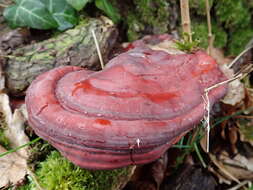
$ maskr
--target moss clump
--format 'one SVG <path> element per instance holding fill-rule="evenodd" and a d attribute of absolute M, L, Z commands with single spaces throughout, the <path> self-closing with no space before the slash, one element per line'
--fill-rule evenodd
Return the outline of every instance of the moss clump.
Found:
<path fill-rule="evenodd" d="M 27 183 L 25 185 L 17 187 L 17 190 L 38 190 L 38 189 L 35 184 L 33 180 L 30 176 L 27 176 Z"/>
<path fill-rule="evenodd" d="M 0 146 L 1 144 L 4 148 L 9 149 L 9 144 L 10 144 L 8 139 L 4 134 L 4 129 L 0 127 Z"/>
<path fill-rule="evenodd" d="M 41 162 L 42 161 L 44 161 L 48 155 L 49 155 L 51 151 L 56 150 L 56 149 L 47 142 L 41 139 L 37 142 L 31 145 L 30 148 L 30 155 L 28 160 L 27 161 L 28 164 L 34 166 Z"/>
<path fill-rule="evenodd" d="M 231 39 L 229 41 L 228 45 L 228 49 L 227 53 L 230 55 L 236 55 L 243 51 L 245 48 L 245 47 L 253 37 L 253 31 L 252 27 L 247 27 L 249 28 L 240 29 L 231 33 Z"/>
<path fill-rule="evenodd" d="M 193 39 L 195 40 L 199 40 L 200 43 L 198 44 L 203 48 L 207 48 L 208 46 L 208 28 L 206 22 L 200 22 L 202 21 L 196 22 L 198 21 L 194 21 L 192 22 L 193 34 Z M 214 39 L 214 47 L 221 48 L 225 47 L 227 43 L 227 35 L 225 31 L 215 23 L 212 23 L 212 32 L 215 38 Z"/>
<path fill-rule="evenodd" d="M 220 23 L 225 23 L 225 27 L 231 29 L 236 30 L 236 28 L 240 28 L 248 26 L 250 24 L 251 16 L 248 8 L 245 2 L 241 0 L 218 0 L 216 6 L 215 5 L 215 10 L 217 17 L 217 21 L 222 22 Z"/>
<path fill-rule="evenodd" d="M 127 34 L 128 38 L 129 41 L 133 41 L 138 39 L 139 38 L 141 34 L 140 34 L 145 28 L 144 24 L 140 22 L 137 18 L 135 14 L 131 13 L 130 13 L 127 18 L 128 26 Z"/>
<path fill-rule="evenodd" d="M 190 0 L 189 2 L 190 6 L 190 9 L 195 9 L 195 12 L 199 15 L 205 16 L 206 14 L 206 7 L 205 0 Z M 211 8 L 213 4 L 213 0 L 209 0 L 209 5 Z"/>
<path fill-rule="evenodd" d="M 51 153 L 45 161 L 40 163 L 40 166 L 36 173 L 38 181 L 42 187 L 48 190 L 67 190 L 65 189 L 72 190 L 107 190 L 112 188 L 118 180 L 120 176 L 126 175 L 128 170 L 127 168 L 108 171 L 91 171 L 79 168 L 71 163 L 66 159 L 60 155 L 60 153 L 56 151 L 52 151 Z"/>
<path fill-rule="evenodd" d="M 252 32 L 253 25 L 252 21 L 253 11 L 253 1 L 249 0 L 208 0 L 211 8 L 210 12 L 212 17 L 212 32 L 215 36 L 214 46 L 220 48 L 224 48 L 227 55 L 236 55 L 240 53 L 245 47 L 245 46 L 249 41 Z M 192 21 L 193 39 L 199 39 L 201 47 L 206 48 L 208 45 L 208 32 L 206 19 L 205 0 L 190 0 L 191 15 Z"/>
<path fill-rule="evenodd" d="M 8 150 L 10 148 L 10 144 L 9 139 L 5 136 L 4 131 L 6 129 L 7 125 L 5 121 L 5 119 L 2 113 L 0 113 L 0 145 L 1 145 Z"/>
<path fill-rule="evenodd" d="M 143 35 L 148 34 L 159 34 L 168 32 L 169 18 L 169 3 L 163 0 L 158 0 L 154 1 L 150 0 L 133 0 L 134 8 L 134 10 L 129 11 L 127 18 L 128 32 L 127 30 L 128 39 L 131 41 L 136 40 L 142 37 Z"/>
<path fill-rule="evenodd" d="M 198 49 L 199 49 L 199 42 L 198 40 L 194 40 L 191 42 L 190 42 L 188 37 L 183 38 L 185 39 L 178 41 L 180 40 L 176 41 L 175 42 L 176 48 L 182 51 L 191 53 L 192 52 Z M 188 34 L 185 34 L 185 36 L 188 36 Z"/>

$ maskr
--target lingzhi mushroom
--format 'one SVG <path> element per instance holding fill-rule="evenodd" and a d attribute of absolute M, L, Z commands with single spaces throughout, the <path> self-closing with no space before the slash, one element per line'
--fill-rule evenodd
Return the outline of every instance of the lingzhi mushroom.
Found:
<path fill-rule="evenodd" d="M 139 41 L 127 51 L 113 58 L 102 71 L 94 72 L 79 67 L 69 66 L 56 68 L 38 76 L 32 83 L 27 91 L 26 102 L 29 118 L 29 123 L 37 134 L 50 143 L 72 162 L 81 167 L 91 169 L 109 169 L 118 168 L 134 164 L 142 164 L 150 162 L 160 157 L 170 146 L 178 141 L 181 137 L 198 124 L 205 114 L 204 90 L 226 79 L 213 58 L 202 51 L 190 53 L 171 54 L 161 50 L 153 50 Z M 211 106 L 225 95 L 227 88 L 226 84 L 210 90 L 208 96 Z"/>

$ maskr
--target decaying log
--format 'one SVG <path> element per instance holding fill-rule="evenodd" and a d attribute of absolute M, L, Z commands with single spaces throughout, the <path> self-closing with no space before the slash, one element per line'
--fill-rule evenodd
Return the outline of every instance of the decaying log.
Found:
<path fill-rule="evenodd" d="M 92 69 L 97 69 L 100 67 L 96 48 L 91 31 L 94 30 L 100 47 L 103 58 L 106 60 L 107 56 L 116 40 L 117 36 L 117 31 L 110 20 L 105 18 L 99 19 L 86 19 L 73 29 L 68 30 L 65 32 L 47 40 L 16 49 L 8 58 L 5 63 L 4 68 L 6 79 L 6 87 L 11 94 L 20 95 L 29 85 L 34 78 L 40 74 L 53 68 L 63 65 L 67 65 L 80 66 Z"/>

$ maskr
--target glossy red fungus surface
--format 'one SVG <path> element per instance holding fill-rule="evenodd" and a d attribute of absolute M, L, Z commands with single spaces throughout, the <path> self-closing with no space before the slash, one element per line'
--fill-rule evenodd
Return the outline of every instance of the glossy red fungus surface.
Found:
<path fill-rule="evenodd" d="M 29 122 L 37 134 L 46 140 L 59 150 L 65 157 L 80 167 L 91 169 L 110 169 L 122 167 L 134 164 L 142 164 L 150 162 L 160 157 L 171 145 L 175 143 L 186 133 L 199 123 L 205 113 L 203 97 L 205 88 L 209 87 L 226 79 L 213 58 L 201 51 L 190 54 L 173 55 L 164 51 L 152 50 L 146 47 L 134 47 L 128 51 L 119 55 L 110 61 L 102 71 L 95 72 L 86 70 L 78 67 L 68 66 L 56 68 L 41 75 L 35 79 L 27 91 L 26 102 L 29 115 Z M 208 93 L 211 106 L 225 95 L 227 86 L 223 85 L 213 89 Z"/>

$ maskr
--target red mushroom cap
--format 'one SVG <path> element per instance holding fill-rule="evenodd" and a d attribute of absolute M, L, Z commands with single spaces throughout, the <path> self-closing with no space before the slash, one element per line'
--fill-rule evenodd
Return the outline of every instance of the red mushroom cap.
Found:
<path fill-rule="evenodd" d="M 172 55 L 165 52 L 142 47 L 133 49 L 116 57 L 109 62 L 104 70 L 97 72 L 90 71 L 77 67 L 68 66 L 56 68 L 41 75 L 35 79 L 27 91 L 26 102 L 30 124 L 38 135 L 47 140 L 72 162 L 81 167 L 92 169 L 112 169 L 134 164 L 141 164 L 150 162 L 158 158 L 183 135 L 194 127 L 203 117 L 205 113 L 203 96 L 204 89 L 222 81 L 227 80 L 212 57 L 201 51 L 191 54 Z M 211 106 L 226 93 L 226 84 L 209 91 L 209 98 Z"/>

